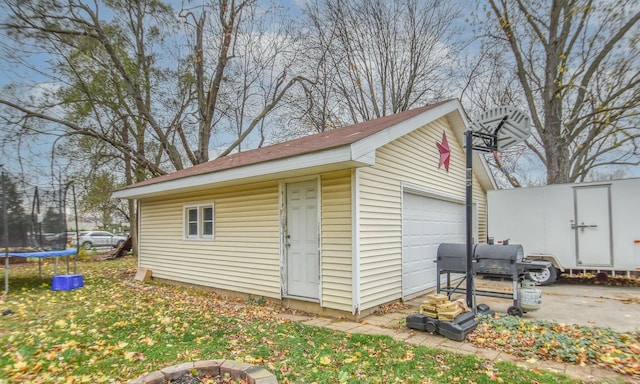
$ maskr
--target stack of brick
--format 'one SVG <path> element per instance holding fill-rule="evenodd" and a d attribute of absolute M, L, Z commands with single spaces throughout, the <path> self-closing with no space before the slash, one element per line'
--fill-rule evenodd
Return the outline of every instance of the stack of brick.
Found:
<path fill-rule="evenodd" d="M 458 300 L 456 301 L 450 301 L 446 295 L 440 294 L 432 294 L 427 296 L 427 300 L 423 302 L 420 308 L 420 313 L 428 317 L 444 321 L 452 321 L 459 315 L 464 312 L 468 311 L 464 302 Z"/>

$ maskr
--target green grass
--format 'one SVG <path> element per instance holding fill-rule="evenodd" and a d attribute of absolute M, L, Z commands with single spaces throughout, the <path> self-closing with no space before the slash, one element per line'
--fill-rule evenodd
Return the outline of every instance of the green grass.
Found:
<path fill-rule="evenodd" d="M 568 378 L 547 372 L 536 372 L 505 363 L 493 363 L 468 356 L 398 342 L 389 337 L 342 333 L 324 328 L 310 326 L 278 318 L 279 309 L 268 306 L 261 300 L 238 301 L 224 298 L 207 291 L 150 283 L 133 283 L 135 260 L 129 257 L 115 261 L 78 263 L 79 271 L 84 275 L 85 287 L 71 291 L 50 291 L 52 267 L 49 263 L 44 269 L 45 278 L 38 277 L 37 264 L 11 269 L 9 296 L 0 304 L 0 310 L 10 310 L 15 313 L 0 318 L 0 382 L 71 383 L 125 382 L 140 375 L 174 364 L 189 361 L 211 359 L 232 359 L 265 366 L 278 377 L 281 383 L 575 383 Z"/>

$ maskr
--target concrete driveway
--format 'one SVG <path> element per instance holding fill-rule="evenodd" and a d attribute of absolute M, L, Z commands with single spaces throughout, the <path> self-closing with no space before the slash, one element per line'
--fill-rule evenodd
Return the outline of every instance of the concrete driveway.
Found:
<path fill-rule="evenodd" d="M 540 309 L 536 311 L 525 313 L 522 318 L 544 320 L 561 323 L 591 326 L 608 327 L 620 332 L 640 332 L 640 287 L 616 287 L 588 285 L 564 284 L 560 282 L 550 286 L 538 287 L 542 292 L 542 304 Z M 512 292 L 513 283 L 509 281 L 494 281 L 476 277 L 476 289 L 481 289 L 505 292 Z M 480 296 L 477 296 L 477 303 L 484 303 L 497 312 L 506 312 L 508 307 L 513 305 L 513 300 Z M 418 304 L 425 298 L 418 298 L 410 301 Z M 464 296 L 454 295 L 455 298 Z"/>

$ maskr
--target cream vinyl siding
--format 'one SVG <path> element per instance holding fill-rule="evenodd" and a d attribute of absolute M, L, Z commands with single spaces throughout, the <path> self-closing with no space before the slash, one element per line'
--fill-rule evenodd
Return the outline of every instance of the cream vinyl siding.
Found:
<path fill-rule="evenodd" d="M 152 269 L 154 277 L 280 299 L 280 240 L 278 194 L 278 182 L 270 182 L 231 188 L 218 189 L 197 193 L 177 195 L 170 199 L 141 200 L 140 261 L 141 267 Z M 208 239 L 189 240 L 183 238 L 184 229 L 183 212 L 185 206 L 202 203 L 214 203 L 214 240 Z"/>
<path fill-rule="evenodd" d="M 360 257 L 361 309 L 367 309 L 401 298 L 402 268 L 402 187 L 403 183 L 464 200 L 465 196 L 465 157 L 463 149 L 444 117 L 394 141 L 376 150 L 376 165 L 372 167 L 362 168 L 360 172 Z M 479 238 L 486 239 L 486 196 L 474 175 L 474 202 L 478 202 L 479 224 Z M 448 174 L 444 167 L 438 168 L 439 154 L 435 142 L 442 142 L 442 132 L 445 131 L 451 152 L 450 166 Z"/>
<path fill-rule="evenodd" d="M 324 307 L 352 312 L 352 229 L 351 170 L 346 171 L 322 175 L 321 180 L 322 185 L 321 220 L 321 240 L 322 258 L 321 262 L 322 278 L 322 302 Z"/>

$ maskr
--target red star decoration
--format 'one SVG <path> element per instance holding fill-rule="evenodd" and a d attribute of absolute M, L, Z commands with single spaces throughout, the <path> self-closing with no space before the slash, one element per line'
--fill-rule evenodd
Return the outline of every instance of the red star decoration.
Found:
<path fill-rule="evenodd" d="M 435 142 L 437 146 L 440 156 L 438 168 L 439 168 L 444 164 L 445 168 L 448 173 L 449 169 L 450 157 L 451 152 L 450 150 L 445 132 L 443 132 L 442 143 Z"/>

